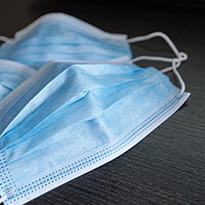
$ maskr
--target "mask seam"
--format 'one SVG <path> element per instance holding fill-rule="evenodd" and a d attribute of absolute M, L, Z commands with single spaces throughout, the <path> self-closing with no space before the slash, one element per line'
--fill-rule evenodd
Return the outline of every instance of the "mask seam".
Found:
<path fill-rule="evenodd" d="M 2 146 L 0 142 L 0 177 L 2 181 L 0 184 L 0 189 L 4 192 L 2 193 L 6 194 L 14 190 L 16 186 L 11 174 L 11 173 L 8 167 L 7 166 L 6 160 L 4 154 L 2 150 Z"/>
<path fill-rule="evenodd" d="M 159 110 L 154 113 L 143 122 L 133 129 L 119 141 L 109 147 L 95 153 L 83 159 L 77 161 L 60 169 L 49 174 L 39 179 L 34 181 L 31 183 L 20 188 L 19 191 L 22 190 L 21 194 L 24 194 L 21 198 L 26 195 L 32 193 L 60 179 L 68 176 L 86 167 L 96 163 L 101 160 L 108 157 L 114 153 L 118 151 L 129 144 L 130 143 L 138 136 L 146 130 L 153 124 L 166 114 L 170 110 L 178 103 L 178 99 L 173 99 L 164 106 Z M 129 135 L 130 139 L 125 143 L 126 140 Z M 112 152 L 117 146 L 118 148 L 112 154 Z M 158 117 L 153 121 L 151 120 L 156 116 Z M 142 126 L 143 128 L 139 133 L 139 130 Z M 30 186 L 30 188 L 26 190 L 25 189 L 25 188 Z M 20 196 L 16 199 L 16 200 L 20 199 Z M 27 192 L 28 190 L 28 194 L 24 193 Z"/>

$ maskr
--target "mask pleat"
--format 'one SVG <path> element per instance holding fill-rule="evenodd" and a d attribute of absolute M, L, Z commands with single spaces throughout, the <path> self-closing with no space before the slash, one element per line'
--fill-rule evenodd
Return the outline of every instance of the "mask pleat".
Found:
<path fill-rule="evenodd" d="M 158 83 L 156 81 L 150 82 L 152 81 L 145 79 L 127 81 L 117 85 L 105 87 L 97 89 L 91 90 L 85 93 L 83 97 L 77 97 L 72 103 L 68 101 L 68 102 L 54 112 L 54 110 L 50 110 L 52 114 L 41 120 L 37 119 L 38 123 L 35 124 L 36 121 L 35 116 L 38 118 L 38 113 L 34 115 L 33 113 L 32 113 L 14 129 L 8 132 L 3 136 L 2 136 L 4 144 L 7 144 L 7 134 L 9 137 L 11 143 L 12 139 L 14 141 L 10 144 L 9 144 L 6 150 L 13 149 L 20 144 L 22 147 L 14 154 L 11 150 L 12 156 L 8 157 L 8 162 L 14 158 L 19 158 L 22 154 L 31 153 L 33 152 L 28 149 L 28 145 L 32 144 L 32 149 L 46 143 L 46 142 L 51 140 L 51 138 L 55 138 L 55 135 L 61 132 L 66 135 L 66 130 L 70 130 L 77 126 L 81 127 L 80 124 L 87 124 L 87 122 L 95 121 L 106 113 L 114 107 L 116 108 L 117 104 L 123 106 L 119 108 L 121 114 L 122 110 L 126 110 L 124 106 L 121 102 L 129 98 L 130 95 L 134 95 L 139 96 L 139 93 L 154 86 Z M 44 108 L 39 111 L 39 114 L 44 115 L 42 112 L 47 107 L 47 103 Z M 103 136 L 107 138 L 111 135 L 112 129 L 106 137 L 105 133 Z M 45 136 L 44 131 L 45 131 L 51 134 Z M 103 93 L 108 93 L 102 99 Z M 104 121 L 105 127 L 109 127 Z M 33 125 L 30 129 L 29 123 Z M 126 124 L 120 127 L 126 127 Z M 48 105 L 48 110 L 51 109 Z M 114 133 L 116 135 L 120 133 Z M 128 80 L 126 77 L 125 75 L 125 79 Z M 82 93 L 79 94 L 82 96 Z M 126 111 L 124 114 L 126 115 Z"/>
<path fill-rule="evenodd" d="M 126 76 L 118 75 L 112 76 L 107 75 L 97 76 L 95 80 L 91 79 L 91 77 L 88 73 L 87 78 L 83 70 L 81 73 L 80 71 L 76 72 L 75 70 L 70 69 L 65 71 L 44 88 L 39 94 L 35 96 L 21 112 L 17 117 L 19 121 L 14 120 L 14 126 L 18 127 L 20 131 L 15 131 L 17 137 L 19 133 L 32 129 L 39 123 L 46 118 L 57 109 L 62 106 L 66 103 L 68 105 L 75 101 L 80 99 L 84 94 L 86 92 L 92 89 L 95 89 L 103 87 L 106 92 L 106 86 L 113 86 L 118 84 L 120 90 L 119 85 L 127 81 L 132 81 L 137 80 L 133 77 L 132 73 Z M 145 77 L 143 72 L 138 72 L 138 83 L 142 82 Z M 24 129 L 20 128 L 22 123 L 26 124 Z M 93 66 L 99 70 L 102 66 Z M 101 72 L 105 72 L 105 71 L 101 69 Z M 78 80 L 82 83 L 77 83 Z M 64 91 L 69 90 L 69 93 Z M 115 79 L 116 76 L 119 77 Z M 78 66 L 76 69 L 78 70 Z M 11 125 L 11 129 L 13 129 Z M 115 68 L 115 66 L 112 67 Z M 32 123 L 29 122 L 32 121 Z"/>
<path fill-rule="evenodd" d="M 126 56 L 132 57 L 131 51 L 129 45 L 125 40 L 125 36 L 106 33 L 99 29 L 92 27 L 92 26 L 82 22 L 74 24 L 72 20 L 77 21 L 70 17 L 62 14 L 53 14 L 41 19 L 22 31 L 17 32 L 14 39 L 3 44 L 0 48 L 0 58 L 8 59 L 23 63 L 37 69 L 39 69 L 42 65 L 50 60 L 56 59 L 79 60 L 94 60 L 103 61 Z M 95 35 L 97 31 L 98 35 Z M 85 24 L 85 26 L 81 25 Z"/>

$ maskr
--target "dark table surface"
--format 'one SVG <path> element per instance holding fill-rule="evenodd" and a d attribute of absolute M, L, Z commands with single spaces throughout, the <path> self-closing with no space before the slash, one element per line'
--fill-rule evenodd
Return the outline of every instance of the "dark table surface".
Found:
<path fill-rule="evenodd" d="M 162 1 L 148 1 L 143 4 L 139 1 L 119 1 L 115 3 L 110 1 L 95 1 L 31 0 L 0 0 L 0 34 L 11 38 L 18 31 L 42 15 L 51 12 L 63 12 L 74 16 L 90 23 L 106 31 L 116 33 L 124 33 L 131 37 L 147 34 L 156 31 L 162 31 L 169 35 L 180 51 L 184 51 L 188 54 L 189 58 L 180 68 L 180 72 L 186 84 L 186 90 L 192 94 L 184 106 L 159 127 L 150 134 L 142 141 L 120 157 L 106 164 L 43 195 L 28 203 L 29 204 L 49 205 L 50 204 L 198 204 L 205 204 L 205 94 L 205 7 L 203 1 L 193 1 L 189 4 L 184 1 L 172 1 L 175 3 L 162 3 Z M 147 42 L 133 44 L 132 48 L 134 56 L 145 54 L 172 55 L 166 43 L 159 39 L 154 39 Z M 167 65 L 165 63 L 150 63 L 161 68 Z M 140 66 L 147 66 L 148 62 L 141 62 Z M 170 76 L 176 84 L 176 80 L 171 73 Z"/>

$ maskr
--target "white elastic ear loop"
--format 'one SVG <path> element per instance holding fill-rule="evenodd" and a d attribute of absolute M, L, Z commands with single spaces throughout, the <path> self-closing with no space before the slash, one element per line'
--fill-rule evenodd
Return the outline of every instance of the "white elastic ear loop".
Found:
<path fill-rule="evenodd" d="M 6 42 L 9 41 L 9 38 L 8 38 L 4 36 L 0 36 L 0 41 Z"/>
<path fill-rule="evenodd" d="M 177 77 L 180 83 L 181 87 L 180 96 L 185 90 L 185 84 L 182 78 L 177 69 L 181 64 L 181 60 L 182 61 L 184 61 L 184 57 L 183 60 L 182 59 L 182 58 L 177 59 L 177 58 L 172 59 L 172 58 L 159 57 L 147 56 L 140 56 L 135 59 L 135 63 L 137 61 L 144 60 L 159 61 L 168 62 L 172 63 L 172 66 L 162 69 L 161 72 L 165 73 L 171 71 L 173 71 Z M 182 53 L 186 58 L 187 60 L 187 56 L 184 54 L 186 53 Z"/>
<path fill-rule="evenodd" d="M 180 57 L 178 59 L 171 59 L 174 61 L 171 61 L 176 63 L 176 60 L 178 61 L 178 65 L 177 63 L 176 68 L 177 68 L 182 64 L 180 63 L 188 59 L 188 57 L 186 53 L 182 52 L 179 53 Z M 173 70 L 173 66 L 169 67 L 168 67 L 161 70 L 161 72 L 165 73 Z"/>
<path fill-rule="evenodd" d="M 171 40 L 167 35 L 161 32 L 155 32 L 144 36 L 142 36 L 131 38 L 127 40 L 129 44 L 130 43 L 133 43 L 141 41 L 143 41 L 151 39 L 155 37 L 160 37 L 164 39 L 169 45 L 172 50 L 178 58 L 180 57 L 179 54 L 179 52 L 176 47 Z"/>
<path fill-rule="evenodd" d="M 152 56 L 141 56 L 137 57 L 130 61 L 130 63 L 136 62 L 142 60 L 160 61 L 164 62 L 168 62 L 172 63 L 172 66 L 161 70 L 161 72 L 165 73 L 173 70 L 173 71 L 177 77 L 180 83 L 181 87 L 180 96 L 185 90 L 185 84 L 182 78 L 177 69 L 181 64 L 181 62 L 186 60 L 188 57 L 186 53 L 180 52 L 177 49 L 173 43 L 167 35 L 161 32 L 155 32 L 145 36 L 141 36 L 133 38 L 128 39 L 127 41 L 130 43 L 131 43 L 148 40 L 155 37 L 162 37 L 169 45 L 172 50 L 175 54 L 177 58 L 171 58 Z"/>
<path fill-rule="evenodd" d="M 181 61 L 178 61 L 178 59 L 175 59 L 172 64 L 172 69 L 174 73 L 177 77 L 181 86 L 181 88 L 179 96 L 180 96 L 184 93 L 185 89 L 185 84 L 182 78 L 177 69 L 181 64 Z M 163 69 L 162 72 L 165 73 L 169 71 L 167 68 L 165 69 Z"/>

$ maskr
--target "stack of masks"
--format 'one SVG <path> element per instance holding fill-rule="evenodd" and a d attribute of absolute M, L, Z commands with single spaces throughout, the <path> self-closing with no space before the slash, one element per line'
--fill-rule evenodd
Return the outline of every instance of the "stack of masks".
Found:
<path fill-rule="evenodd" d="M 14 39 L 0 38 L 5 41 L 0 48 L 0 151 L 0 200 L 5 204 L 23 204 L 50 190 L 114 159 L 135 145 L 153 130 L 173 114 L 187 100 L 189 93 L 185 92 L 185 85 L 177 70 L 183 60 L 187 59 L 186 54 L 178 51 L 169 38 L 160 31 L 146 36 L 128 39 L 126 35 L 118 34 L 110 34 L 68 15 L 57 13 L 53 13 L 42 17 L 24 29 L 16 33 Z M 172 58 L 141 56 L 133 59 L 129 44 L 135 42 L 146 40 L 155 37 L 162 37 L 170 46 L 176 57 Z M 140 60 L 157 60 L 171 63 L 171 66 L 161 71 L 153 67 L 141 68 L 133 63 Z M 180 82 L 181 87 L 179 88 L 172 84 L 169 79 L 164 73 L 173 70 Z"/>

